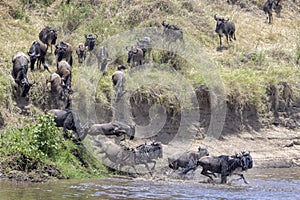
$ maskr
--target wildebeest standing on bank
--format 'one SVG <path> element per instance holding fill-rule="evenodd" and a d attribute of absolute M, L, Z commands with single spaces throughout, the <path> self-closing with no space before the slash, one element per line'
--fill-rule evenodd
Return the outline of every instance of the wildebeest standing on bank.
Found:
<path fill-rule="evenodd" d="M 72 55 L 73 51 L 72 46 L 68 43 L 61 41 L 55 46 L 56 48 L 54 53 L 56 56 L 57 65 L 60 61 L 64 60 L 68 62 L 71 67 L 72 67 L 73 62 L 73 58 Z"/>
<path fill-rule="evenodd" d="M 103 74 L 106 70 L 107 64 L 108 64 L 109 58 L 108 50 L 106 46 L 101 46 L 95 49 L 95 55 L 97 59 L 98 64 L 98 68 Z"/>
<path fill-rule="evenodd" d="M 131 47 L 131 49 L 127 49 L 129 48 L 127 46 L 126 49 L 128 51 L 128 55 L 127 64 L 132 63 L 133 68 L 134 67 L 140 65 L 144 64 L 143 63 L 144 57 L 144 53 L 142 49 L 137 47 Z"/>
<path fill-rule="evenodd" d="M 29 60 L 26 55 L 22 52 L 17 52 L 12 58 L 13 67 L 12 74 L 13 78 L 20 88 L 22 88 L 21 97 L 25 97 L 28 93 L 33 84 L 34 83 L 29 83 L 28 78 L 27 80 L 27 75 Z"/>
<path fill-rule="evenodd" d="M 86 48 L 88 51 L 92 51 L 93 50 L 95 45 L 95 41 L 98 37 L 98 36 L 96 33 L 95 35 L 91 34 L 85 34 L 85 39 L 86 39 L 84 44 Z"/>
<path fill-rule="evenodd" d="M 164 35 L 166 41 L 170 43 L 169 44 L 173 42 L 179 41 L 184 45 L 183 31 L 177 25 L 173 24 L 167 24 L 164 20 L 162 23 L 163 28 L 164 27 L 163 31 L 163 35 Z"/>
<path fill-rule="evenodd" d="M 70 106 L 69 91 L 65 85 L 62 85 L 62 81 L 60 75 L 54 72 L 50 76 L 50 80 L 47 80 L 47 84 L 49 81 L 51 84 L 50 99 L 53 103 L 56 108 L 61 107 L 59 102 L 63 102 L 64 103 L 63 107 L 64 109 L 68 109 Z"/>
<path fill-rule="evenodd" d="M 220 48 L 222 48 L 222 38 L 224 34 L 226 37 L 227 43 L 229 46 L 229 40 L 232 41 L 232 39 L 236 40 L 235 33 L 235 26 L 233 22 L 228 19 L 220 18 L 218 18 L 215 14 L 214 19 L 216 20 L 217 24 L 216 23 L 216 28 L 215 32 L 218 33 L 219 37 L 220 44 Z"/>
<path fill-rule="evenodd" d="M 47 47 L 50 46 L 51 50 L 51 54 L 52 52 L 52 45 L 55 45 L 56 44 L 57 36 L 58 29 L 54 29 L 49 26 L 45 26 L 47 27 L 43 28 L 39 34 L 39 38 L 43 43 L 47 45 Z"/>
<path fill-rule="evenodd" d="M 77 113 L 76 113 L 72 110 L 68 110 L 52 109 L 47 112 L 53 115 L 54 115 L 54 119 L 57 127 L 63 127 L 63 133 L 65 138 L 70 138 L 67 133 L 67 130 L 69 130 L 73 131 L 71 137 L 77 141 L 83 141 L 87 134 L 85 126 L 82 126 L 79 117 Z"/>
<path fill-rule="evenodd" d="M 37 68 L 40 69 L 40 67 L 41 63 L 48 72 L 49 70 L 49 69 L 45 62 L 45 58 L 47 51 L 48 48 L 47 45 L 39 41 L 34 41 L 31 46 L 29 50 L 28 54 L 30 57 L 30 66 L 31 70 L 34 70 L 34 66 L 37 60 Z"/>
<path fill-rule="evenodd" d="M 83 63 L 86 58 L 86 48 L 83 43 L 79 43 L 77 47 L 76 48 L 76 53 L 78 57 L 78 63 L 81 64 Z"/>
<path fill-rule="evenodd" d="M 113 73 L 112 78 L 112 82 L 114 87 L 116 99 L 117 102 L 125 92 L 125 84 L 126 80 L 125 75 L 121 70 L 125 70 L 126 68 L 125 66 L 121 65 L 122 66 L 118 66 L 118 70 L 117 71 Z"/>
<path fill-rule="evenodd" d="M 277 15 L 280 15 L 281 9 L 282 11 L 282 6 L 280 4 L 281 0 L 267 0 L 264 4 L 262 8 L 265 13 L 266 17 L 266 20 L 269 24 L 273 23 L 273 10 L 275 11 Z"/>
<path fill-rule="evenodd" d="M 143 38 L 138 40 L 137 45 L 137 47 L 141 48 L 143 51 L 143 55 L 145 59 L 145 56 L 147 53 L 150 60 L 152 48 L 151 41 L 150 37 L 145 37 Z"/>

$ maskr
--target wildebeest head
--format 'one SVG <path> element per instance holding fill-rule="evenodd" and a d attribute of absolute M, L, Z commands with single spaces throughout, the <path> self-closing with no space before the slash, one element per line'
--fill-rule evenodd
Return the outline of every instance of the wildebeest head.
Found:
<path fill-rule="evenodd" d="M 38 41 L 34 41 L 31 46 L 29 50 L 28 54 L 30 57 L 30 62 L 34 61 L 34 63 L 39 56 L 40 56 L 40 52 L 39 45 Z"/>
<path fill-rule="evenodd" d="M 131 49 L 127 49 L 129 48 L 127 46 L 126 49 L 128 52 L 127 64 L 128 62 L 129 64 L 132 60 L 133 64 L 135 61 L 138 65 L 142 65 L 142 61 L 144 57 L 144 53 L 142 49 L 135 47 L 131 47 Z"/>
<path fill-rule="evenodd" d="M 57 39 L 57 35 L 58 29 L 54 29 L 49 26 L 46 26 L 46 27 L 42 29 L 42 30 L 39 34 L 39 39 L 44 43 L 48 45 L 53 45 L 55 44 Z"/>
<path fill-rule="evenodd" d="M 95 35 L 89 34 L 85 34 L 86 41 L 85 42 L 85 46 L 86 46 L 88 51 L 92 51 L 93 50 L 95 45 L 95 41 L 98 37 L 98 36 L 96 33 Z"/>
<path fill-rule="evenodd" d="M 215 32 L 219 33 L 220 34 L 224 34 L 224 24 L 230 20 L 228 19 L 220 18 L 215 15 L 214 18 L 216 21 L 217 22 Z"/>
<path fill-rule="evenodd" d="M 201 146 L 198 147 L 198 152 L 200 155 L 200 157 L 207 156 L 209 155 L 208 150 L 204 148 L 201 148 Z"/>
<path fill-rule="evenodd" d="M 85 47 L 83 43 L 81 43 L 77 46 L 76 51 L 76 53 L 78 57 L 78 61 L 79 63 L 83 63 L 83 62 L 85 59 L 86 55 L 86 51 Z"/>
<path fill-rule="evenodd" d="M 59 62 L 64 58 L 66 57 L 67 53 L 67 48 L 68 48 L 67 44 L 61 41 L 62 42 L 60 42 L 55 46 L 56 48 L 55 52 L 57 59 L 58 63 Z"/>

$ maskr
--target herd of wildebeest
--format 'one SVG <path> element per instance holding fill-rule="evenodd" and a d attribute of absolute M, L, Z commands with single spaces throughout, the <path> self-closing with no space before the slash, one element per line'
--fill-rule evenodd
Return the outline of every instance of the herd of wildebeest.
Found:
<path fill-rule="evenodd" d="M 71 104 L 69 95 L 73 93 L 72 86 L 73 47 L 69 43 L 62 41 L 56 43 L 58 36 L 58 29 L 53 29 L 48 25 L 39 32 L 39 39 L 33 42 L 27 54 L 20 52 L 16 53 L 12 58 L 13 67 L 12 74 L 16 84 L 18 85 L 19 97 L 26 97 L 30 89 L 36 82 L 30 83 L 27 78 L 28 64 L 33 71 L 36 62 L 39 70 L 42 64 L 45 69 L 51 74 L 46 83 L 51 85 L 50 98 L 55 102 L 54 105 L 58 105 L 58 102 L 63 102 L 63 109 L 59 108 L 53 108 L 47 111 L 54 115 L 56 125 L 63 128 L 64 137 L 72 139 L 77 142 L 82 141 L 87 135 L 96 136 L 100 135 L 122 137 L 128 136 L 132 140 L 135 135 L 135 126 L 121 121 L 113 121 L 109 123 L 101 124 L 90 124 L 82 125 L 77 114 L 70 108 Z M 181 169 L 180 173 L 185 174 L 191 171 L 195 171 L 199 165 L 202 167 L 202 174 L 213 180 L 212 176 L 216 177 L 215 173 L 221 174 L 221 183 L 226 183 L 229 175 L 237 174 L 247 183 L 241 172 L 253 167 L 253 162 L 250 152 L 243 151 L 234 155 L 209 156 L 208 151 L 199 147 L 197 152 L 190 151 L 182 153 L 178 153 L 168 157 L 168 165 L 170 169 L 176 170 Z M 116 164 L 119 171 L 124 166 L 131 166 L 137 173 L 136 165 L 143 164 L 151 174 L 155 167 L 156 159 L 163 157 L 163 150 L 161 142 L 154 142 L 150 144 L 143 144 L 133 148 L 118 144 L 107 138 L 99 140 L 94 140 L 96 146 L 100 148 L 105 158 Z M 78 59 L 78 63 L 81 64 L 85 61 L 88 53 L 93 54 L 97 59 L 98 67 L 101 73 L 105 73 L 107 64 L 109 60 L 108 50 L 106 46 L 95 46 L 96 34 L 85 34 L 85 42 L 77 45 L 76 52 Z M 151 37 L 145 37 L 138 41 L 135 47 L 127 48 L 128 54 L 127 63 L 131 63 L 131 66 L 143 65 L 146 53 L 151 54 Z M 220 49 L 222 46 L 222 37 L 225 35 L 228 44 L 232 39 L 236 40 L 234 23 L 228 19 L 220 18 L 215 15 L 214 18 L 217 22 L 215 30 L 219 36 L 220 44 Z M 178 41 L 184 44 L 183 32 L 177 25 L 168 24 L 163 20 L 163 34 L 169 38 L 169 42 L 174 42 Z M 120 65 L 112 76 L 112 84 L 115 89 L 116 97 L 120 97 L 124 92 L 125 76 L 122 70 L 126 69 L 125 65 Z M 273 20 L 272 13 L 274 10 L 279 15 L 282 8 L 280 4 L 280 0 L 268 0 L 263 6 L 263 10 L 267 16 L 267 22 L 272 24 Z M 52 54 L 52 45 L 55 45 L 54 53 L 56 60 L 56 72 L 50 72 L 49 68 L 46 64 L 46 56 L 49 46 Z M 153 168 L 149 168 L 149 163 L 153 163 Z M 67 129 L 73 133 L 69 136 Z"/>

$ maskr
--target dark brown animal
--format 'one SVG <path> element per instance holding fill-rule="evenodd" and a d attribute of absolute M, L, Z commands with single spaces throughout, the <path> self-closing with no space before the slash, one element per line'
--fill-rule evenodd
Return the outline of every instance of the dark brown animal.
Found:
<path fill-rule="evenodd" d="M 270 24 L 273 23 L 273 11 L 275 11 L 275 12 L 279 17 L 282 9 L 281 3 L 280 5 L 281 0 L 267 0 L 263 5 L 263 7 L 262 8 L 266 16 L 266 22 Z"/>
<path fill-rule="evenodd" d="M 83 43 L 79 43 L 76 49 L 76 53 L 78 57 L 78 63 L 82 64 L 86 58 L 86 48 Z"/>
<path fill-rule="evenodd" d="M 208 156 L 209 154 L 207 150 L 208 149 L 206 149 L 199 147 L 197 152 L 193 151 L 184 152 L 184 153 L 175 154 L 168 158 L 168 161 L 169 167 L 175 170 L 179 169 L 179 167 L 182 168 L 187 168 L 194 167 L 197 165 L 197 161 L 202 157 L 204 156 Z"/>
<path fill-rule="evenodd" d="M 12 57 L 12 61 L 13 65 L 12 75 L 15 81 L 21 89 L 22 91 L 20 96 L 23 97 L 25 97 L 28 93 L 33 84 L 34 83 L 29 83 L 28 78 L 27 80 L 27 75 L 29 60 L 26 55 L 22 52 L 18 52 Z"/>
<path fill-rule="evenodd" d="M 131 47 L 131 49 L 126 48 L 128 51 L 128 56 L 127 63 L 132 63 L 133 68 L 135 66 L 142 65 L 143 63 L 144 57 L 144 53 L 142 49 L 135 47 Z"/>
<path fill-rule="evenodd" d="M 235 26 L 233 22 L 228 19 L 220 18 L 218 18 L 215 14 L 214 18 L 216 21 L 217 22 L 215 32 L 218 33 L 219 37 L 220 44 L 220 48 L 222 48 L 222 39 L 223 35 L 225 35 L 227 42 L 228 46 L 229 44 L 229 40 L 231 43 L 232 39 L 236 40 L 235 31 Z"/>
<path fill-rule="evenodd" d="M 126 67 L 122 65 L 120 66 L 119 66 L 117 71 L 113 73 L 112 77 L 112 81 L 114 88 L 116 97 L 116 101 L 120 99 L 120 97 L 124 94 L 125 90 L 125 84 L 126 80 L 125 75 L 121 70 L 127 69 L 126 68 Z"/>
<path fill-rule="evenodd" d="M 34 70 L 34 66 L 37 60 L 37 68 L 40 69 L 40 68 L 41 63 L 44 67 L 44 70 L 46 70 L 50 72 L 48 67 L 45 62 L 45 57 L 47 52 L 48 46 L 45 44 L 39 41 L 34 41 L 31 46 L 29 50 L 28 54 L 30 57 L 30 66 L 31 70 Z"/>
<path fill-rule="evenodd" d="M 71 89 L 72 76 L 71 67 L 67 61 L 63 60 L 58 63 L 58 64 L 56 73 L 61 76 L 62 84 L 66 86 L 70 91 Z"/>
<path fill-rule="evenodd" d="M 95 41 L 98 37 L 98 36 L 96 33 L 95 35 L 91 34 L 85 34 L 85 40 L 86 38 L 85 43 L 86 44 L 84 44 L 86 48 L 88 51 L 92 51 L 93 50 L 95 45 Z"/>
<path fill-rule="evenodd" d="M 47 45 L 48 48 L 50 45 L 51 51 L 52 54 L 52 45 L 55 45 L 57 39 L 57 35 L 58 29 L 54 29 L 49 26 L 47 26 L 41 30 L 39 34 L 39 38 L 43 43 Z"/>
<path fill-rule="evenodd" d="M 64 60 L 68 62 L 71 67 L 73 63 L 73 59 L 72 55 L 73 51 L 72 46 L 68 43 L 61 41 L 56 45 L 55 46 L 56 48 L 54 53 L 56 56 L 57 65 L 60 61 Z"/>

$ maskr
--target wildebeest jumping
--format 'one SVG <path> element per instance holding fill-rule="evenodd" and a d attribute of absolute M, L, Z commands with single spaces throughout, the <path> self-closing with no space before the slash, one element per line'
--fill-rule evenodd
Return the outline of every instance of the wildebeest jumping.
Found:
<path fill-rule="evenodd" d="M 84 126 L 82 126 L 78 115 L 72 110 L 68 110 L 53 109 L 48 111 L 48 113 L 52 114 L 54 116 L 54 120 L 56 124 L 57 127 L 63 127 L 63 134 L 65 138 L 69 138 L 70 140 L 70 136 L 67 134 L 67 130 L 71 130 L 72 132 L 71 138 L 74 139 L 76 140 L 74 141 L 83 141 L 87 134 L 86 129 L 88 129 Z"/>
<path fill-rule="evenodd" d="M 132 125 L 124 122 L 118 121 L 113 121 L 113 122 L 101 124 L 94 124 L 90 126 L 88 130 L 88 134 L 94 136 L 98 135 L 115 136 L 124 136 L 124 140 L 126 135 L 128 136 L 130 140 L 134 139 L 135 133 L 135 125 Z"/>
<path fill-rule="evenodd" d="M 56 44 L 57 36 L 58 29 L 54 29 L 49 26 L 44 27 L 42 30 L 41 30 L 39 34 L 39 38 L 43 43 L 47 45 L 48 48 L 50 45 L 51 51 L 52 54 L 52 45 L 55 45 Z"/>
<path fill-rule="evenodd" d="M 281 0 L 267 0 L 263 5 L 263 7 L 262 8 L 266 16 L 266 20 L 269 24 L 273 23 L 273 9 L 277 15 L 280 15 L 280 13 L 282 9 L 281 3 L 280 5 Z"/>
<path fill-rule="evenodd" d="M 34 41 L 31 46 L 29 50 L 28 54 L 30 57 L 30 66 L 31 70 L 34 70 L 34 66 L 37 60 L 37 68 L 40 69 L 40 67 L 41 63 L 44 67 L 44 69 L 50 72 L 48 67 L 45 62 L 45 58 L 47 51 L 48 48 L 47 45 L 39 41 Z"/>
<path fill-rule="evenodd" d="M 86 39 L 84 44 L 86 48 L 88 51 L 92 51 L 93 50 L 95 45 L 95 41 L 98 37 L 98 36 L 96 33 L 95 35 L 91 34 L 85 34 L 85 39 Z"/>
<path fill-rule="evenodd" d="M 56 45 L 55 46 L 56 48 L 54 53 L 56 57 L 57 64 L 64 59 L 64 60 L 68 62 L 71 67 L 73 63 L 72 51 L 73 52 L 72 46 L 68 43 L 61 41 Z"/>
<path fill-rule="evenodd" d="M 29 60 L 26 55 L 22 52 L 17 52 L 12 58 L 13 67 L 12 74 L 13 77 L 15 81 L 22 90 L 21 95 L 21 97 L 25 97 L 28 93 L 33 84 L 34 83 L 29 83 L 28 78 L 27 80 L 27 75 Z"/>
<path fill-rule="evenodd" d="M 207 149 L 199 147 L 197 152 L 193 151 L 189 151 L 182 153 L 178 153 L 171 155 L 173 156 L 168 157 L 168 163 L 170 168 L 176 170 L 180 167 L 181 168 L 187 168 L 194 167 L 197 165 L 197 161 L 202 157 L 204 156 L 208 156 L 209 154 L 207 150 Z"/>
<path fill-rule="evenodd" d="M 120 171 L 123 166 L 128 166 L 132 167 L 135 171 L 137 174 L 136 165 L 144 164 L 146 168 L 151 175 L 153 171 L 154 171 L 156 163 L 155 159 L 158 159 L 163 157 L 163 149 L 161 143 L 157 142 L 154 142 L 150 144 L 142 144 L 135 148 L 132 148 L 118 145 L 111 141 L 103 141 L 103 139 L 95 141 L 95 145 L 100 147 L 101 151 L 98 153 L 105 153 L 105 154 L 104 158 L 108 158 L 113 163 L 118 165 L 118 168 Z M 153 163 L 151 170 L 148 164 Z"/>
<path fill-rule="evenodd" d="M 213 181 L 212 174 L 215 178 L 217 176 L 213 173 L 217 173 L 221 174 L 221 183 L 223 184 L 227 183 L 227 177 L 236 174 L 234 175 L 239 175 L 244 181 L 247 185 L 247 182 L 244 176 L 239 172 L 252 168 L 253 164 L 253 161 L 250 152 L 241 152 L 241 153 L 230 156 L 225 155 L 217 156 L 205 156 L 199 159 L 197 163 L 197 166 L 202 166 L 202 172 L 200 173 L 208 177 Z M 193 168 L 189 168 L 183 171 L 183 173 L 187 173 L 189 171 L 193 169 L 194 170 Z"/>
<path fill-rule="evenodd" d="M 232 39 L 236 40 L 235 31 L 235 26 L 233 22 L 228 19 L 220 18 L 217 17 L 217 15 L 215 15 L 214 18 L 216 20 L 217 24 L 216 23 L 216 28 L 215 32 L 218 33 L 219 37 L 220 44 L 220 48 L 222 48 L 222 38 L 224 34 L 226 37 L 227 43 L 229 46 L 229 40 L 232 41 Z"/>
<path fill-rule="evenodd" d="M 79 43 L 77 47 L 76 48 L 76 53 L 78 57 L 78 63 L 81 64 L 83 63 L 86 58 L 86 48 L 83 43 Z"/>
<path fill-rule="evenodd" d="M 136 66 L 144 64 L 143 63 L 144 57 L 144 53 L 142 49 L 137 47 L 131 47 L 129 50 L 128 47 L 126 47 L 126 49 L 128 52 L 128 56 L 127 63 L 132 63 L 132 66 Z"/>

